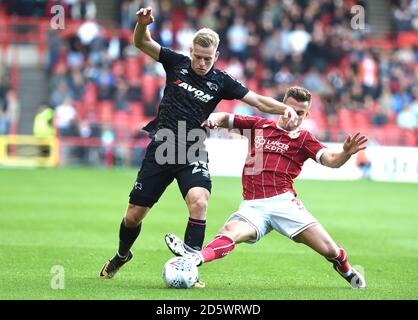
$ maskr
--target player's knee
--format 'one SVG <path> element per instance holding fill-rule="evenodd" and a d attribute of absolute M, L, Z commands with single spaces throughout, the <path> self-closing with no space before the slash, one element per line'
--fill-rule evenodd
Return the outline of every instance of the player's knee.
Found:
<path fill-rule="evenodd" d="M 235 228 L 234 227 L 231 223 L 227 223 L 227 224 L 222 227 L 222 228 L 219 232 L 219 234 L 223 234 L 230 235 L 234 233 L 235 232 Z"/>
<path fill-rule="evenodd" d="M 250 228 L 249 228 L 244 224 L 237 221 L 231 221 L 222 227 L 222 228 L 219 232 L 219 234 L 223 234 L 234 240 L 237 243 L 244 242 L 250 240 L 256 239 L 256 235 L 255 231 Z"/>
<path fill-rule="evenodd" d="M 192 200 L 188 205 L 190 214 L 191 217 L 197 219 L 205 219 L 207 207 L 208 205 L 208 200 L 204 197 L 200 197 Z"/>
<path fill-rule="evenodd" d="M 134 227 L 138 226 L 139 222 L 140 224 L 145 216 L 145 215 L 148 210 L 143 209 L 143 211 L 141 207 L 135 205 L 129 204 L 124 218 L 125 224 L 128 227 Z"/>

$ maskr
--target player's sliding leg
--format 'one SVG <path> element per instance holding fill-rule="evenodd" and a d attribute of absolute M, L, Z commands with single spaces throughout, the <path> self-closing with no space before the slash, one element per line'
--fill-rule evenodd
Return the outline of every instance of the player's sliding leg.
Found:
<path fill-rule="evenodd" d="M 149 208 L 129 204 L 126 212 L 124 218 L 121 223 L 119 233 L 119 247 L 115 256 L 105 263 L 100 272 L 100 277 L 104 279 L 108 279 L 112 278 L 123 265 L 132 259 L 133 255 L 130 249 L 141 232 L 142 221 L 149 209 Z"/>
<path fill-rule="evenodd" d="M 202 263 L 206 263 L 214 260 L 222 258 L 229 254 L 235 247 L 236 244 L 250 240 L 256 239 L 256 232 L 253 226 L 241 220 L 235 219 L 226 223 L 212 241 L 209 242 L 200 252 L 202 259 Z"/>
<path fill-rule="evenodd" d="M 348 257 L 343 248 L 340 248 L 333 240 L 325 229 L 320 224 L 316 224 L 292 238 L 297 242 L 303 243 L 311 248 L 323 256 L 329 261 L 333 263 L 334 269 L 347 281 L 348 281 L 353 288 L 366 288 L 366 283 L 363 275 L 362 275 L 349 264 Z"/>
<path fill-rule="evenodd" d="M 176 236 L 172 234 L 168 234 L 165 236 L 165 240 L 168 247 L 175 255 L 187 257 L 191 259 L 198 266 L 204 263 L 225 257 L 228 254 L 234 249 L 236 244 L 256 238 L 256 231 L 252 226 L 245 222 L 237 220 L 232 220 L 227 223 L 219 232 L 202 250 L 198 251 L 191 248 L 185 244 Z"/>
<path fill-rule="evenodd" d="M 189 189 L 186 195 L 185 200 L 188 207 L 189 214 L 189 218 L 185 232 L 184 239 L 185 244 L 192 248 L 196 250 L 200 250 L 203 245 L 205 235 L 206 223 L 206 213 L 210 194 L 208 190 L 204 188 L 200 187 L 194 187 Z"/>

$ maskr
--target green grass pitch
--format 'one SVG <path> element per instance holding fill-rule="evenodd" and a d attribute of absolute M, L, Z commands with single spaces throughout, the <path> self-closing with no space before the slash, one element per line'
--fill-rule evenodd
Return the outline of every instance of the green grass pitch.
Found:
<path fill-rule="evenodd" d="M 178 290 L 165 288 L 161 275 L 163 265 L 171 256 L 164 243 L 164 233 L 171 232 L 183 236 L 188 211 L 174 182 L 145 219 L 141 235 L 133 247 L 134 259 L 111 280 L 98 280 L 98 273 L 103 264 L 117 249 L 119 225 L 127 203 L 127 196 L 137 174 L 134 170 L 76 169 L 38 169 L 34 170 L 0 169 L 0 299 L 138 299 L 142 300 L 211 299 L 269 299 L 418 299 L 418 184 L 381 183 L 369 181 L 341 182 L 319 181 L 297 181 L 296 187 L 304 204 L 326 228 L 334 239 L 347 250 L 352 264 L 361 266 L 365 272 L 368 288 L 364 290 L 354 290 L 333 271 L 329 263 L 308 248 L 273 232 L 254 245 L 241 244 L 226 258 L 200 267 L 200 276 L 206 283 L 206 289 Z M 213 177 L 213 191 L 208 210 L 206 242 L 210 240 L 228 217 L 238 206 L 241 200 L 241 179 Z M 54 274 L 50 271 L 56 265 L 64 267 L 64 289 L 52 289 Z"/>

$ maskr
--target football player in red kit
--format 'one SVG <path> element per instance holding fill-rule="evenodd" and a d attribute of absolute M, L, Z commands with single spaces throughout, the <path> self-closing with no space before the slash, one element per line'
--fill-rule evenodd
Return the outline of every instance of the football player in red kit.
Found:
<path fill-rule="evenodd" d="M 235 248 L 236 244 L 243 242 L 252 243 L 256 242 L 273 229 L 299 243 L 305 244 L 323 256 L 332 263 L 335 270 L 355 288 L 366 288 L 366 283 L 363 275 L 349 264 L 348 257 L 344 249 L 338 245 L 298 198 L 292 182 L 299 174 L 305 161 L 310 158 L 327 167 L 338 168 L 348 161 L 350 157 L 366 147 L 367 138 L 359 133 L 347 136 L 343 145 L 343 150 L 336 152 L 330 150 L 322 144 L 309 132 L 298 128 L 309 113 L 311 101 L 310 91 L 300 87 L 291 87 L 286 92 L 284 103 L 293 107 L 298 115 L 298 123 L 289 123 L 281 116 L 277 122 L 259 117 L 249 116 L 241 116 L 225 113 L 214 113 L 202 125 L 209 128 L 221 127 L 240 130 L 242 134 L 246 131 L 250 131 L 249 148 L 242 176 L 243 194 L 244 199 L 237 212 L 233 213 L 215 237 L 200 251 L 194 250 L 186 245 L 175 235 L 167 233 L 165 240 L 169 248 L 174 254 L 189 257 L 198 265 L 224 257 Z"/>

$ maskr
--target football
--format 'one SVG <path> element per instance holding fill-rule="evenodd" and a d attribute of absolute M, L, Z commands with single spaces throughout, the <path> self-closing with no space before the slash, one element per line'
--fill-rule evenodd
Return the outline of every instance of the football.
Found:
<path fill-rule="evenodd" d="M 193 287 L 198 280 L 198 269 L 196 265 L 189 259 L 184 257 L 174 257 L 167 261 L 164 266 L 163 271 L 163 279 L 168 288 L 178 288 L 188 289 Z"/>

